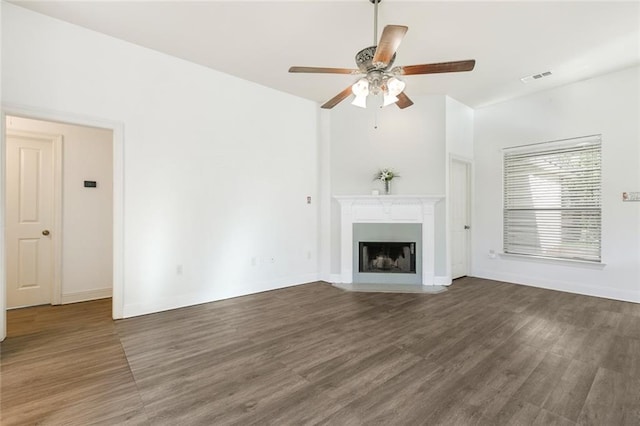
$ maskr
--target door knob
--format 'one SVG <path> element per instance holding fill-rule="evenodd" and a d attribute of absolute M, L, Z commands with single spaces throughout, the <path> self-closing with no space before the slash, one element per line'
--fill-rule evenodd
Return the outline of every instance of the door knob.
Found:
<path fill-rule="evenodd" d="M 50 234 L 49 230 L 43 230 L 42 233 L 42 235 L 47 236 Z"/>
<path fill-rule="evenodd" d="M 464 229 L 466 230 L 470 229 L 470 226 L 468 225 L 464 225 Z"/>

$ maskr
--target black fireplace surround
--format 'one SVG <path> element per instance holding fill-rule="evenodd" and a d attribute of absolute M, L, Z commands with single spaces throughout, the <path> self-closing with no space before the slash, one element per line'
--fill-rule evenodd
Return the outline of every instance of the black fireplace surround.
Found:
<path fill-rule="evenodd" d="M 358 260 L 360 273 L 391 273 L 416 274 L 416 242 L 359 242 L 359 258 Z"/>

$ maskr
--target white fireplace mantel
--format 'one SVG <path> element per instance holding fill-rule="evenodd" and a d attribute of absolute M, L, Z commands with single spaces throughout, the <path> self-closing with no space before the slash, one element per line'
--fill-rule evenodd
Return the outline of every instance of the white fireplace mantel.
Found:
<path fill-rule="evenodd" d="M 333 196 L 340 203 L 341 211 L 341 256 L 340 275 L 341 283 L 348 284 L 353 283 L 353 223 L 422 223 L 422 285 L 434 285 L 435 265 L 435 206 L 439 201 L 444 200 L 444 196 L 420 195 L 354 195 L 352 196 Z"/>

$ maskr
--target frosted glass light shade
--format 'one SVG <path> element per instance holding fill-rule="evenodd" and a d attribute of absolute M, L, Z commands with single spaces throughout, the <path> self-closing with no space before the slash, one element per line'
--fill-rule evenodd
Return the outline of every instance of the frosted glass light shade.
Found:
<path fill-rule="evenodd" d="M 359 95 L 354 98 L 354 99 L 351 103 L 351 104 L 362 108 L 366 108 L 367 104 L 367 95 Z"/>
<path fill-rule="evenodd" d="M 394 96 L 394 97 L 401 93 L 405 88 L 406 84 L 401 80 L 395 77 L 393 77 L 388 80 L 386 84 L 388 93 L 390 96 Z"/>
<path fill-rule="evenodd" d="M 394 103 L 398 101 L 398 99 L 397 97 L 390 94 L 386 94 L 385 92 L 383 100 L 383 106 L 387 106 Z"/>
<path fill-rule="evenodd" d="M 369 93 L 369 83 L 367 79 L 365 78 L 360 78 L 356 83 L 352 85 L 352 90 L 353 94 L 357 97 L 361 96 L 365 96 L 366 97 Z"/>

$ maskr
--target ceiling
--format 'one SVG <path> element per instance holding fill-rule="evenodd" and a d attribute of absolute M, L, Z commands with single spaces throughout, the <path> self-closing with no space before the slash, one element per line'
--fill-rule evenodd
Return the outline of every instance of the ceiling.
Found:
<path fill-rule="evenodd" d="M 475 108 L 640 64 L 640 2 L 494 1 L 419 1 L 383 0 L 379 6 L 379 33 L 386 24 L 408 25 L 409 30 L 398 50 L 395 66 L 470 59 L 477 59 L 475 71 L 466 73 L 406 76 L 406 93 L 411 97 L 433 94 L 445 94 Z M 239 1 L 11 1 L 17 5 L 269 87 L 318 102 L 324 102 L 354 82 L 356 77 L 348 75 L 288 74 L 287 69 L 293 65 L 355 68 L 354 56 L 357 51 L 373 44 L 373 5 L 369 0 Z M 525 84 L 520 78 L 550 70 L 553 75 Z"/>

